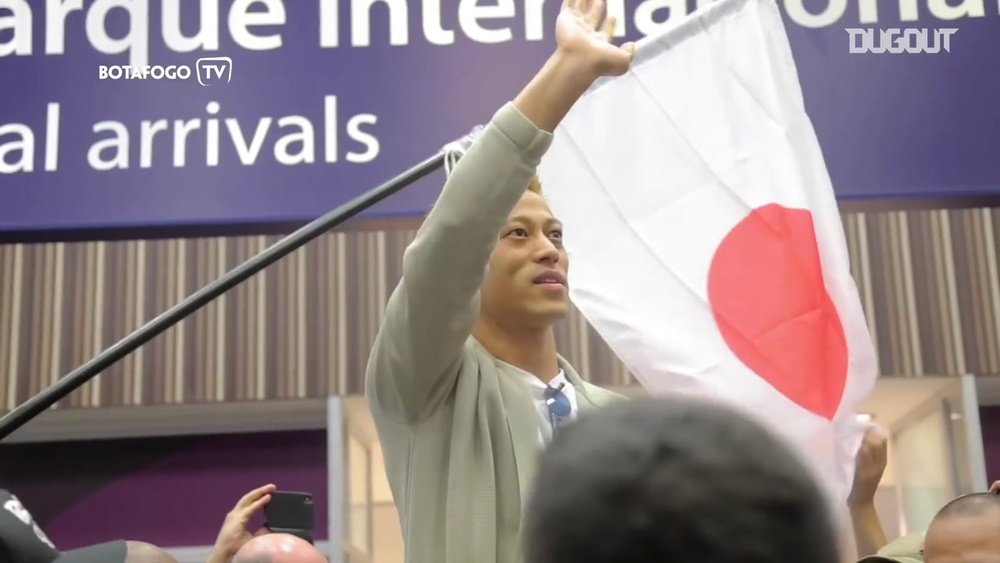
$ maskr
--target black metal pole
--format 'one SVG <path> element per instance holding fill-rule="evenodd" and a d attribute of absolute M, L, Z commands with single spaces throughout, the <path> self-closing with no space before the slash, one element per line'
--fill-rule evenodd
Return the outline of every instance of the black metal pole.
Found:
<path fill-rule="evenodd" d="M 352 200 L 304 226 L 235 268 L 222 277 L 199 290 L 105 350 L 100 354 L 68 374 L 55 383 L 6 414 L 0 421 L 0 440 L 5 438 L 36 416 L 125 356 L 235 286 L 334 227 L 441 167 L 446 155 L 442 152 L 425 160 L 394 178 Z"/>

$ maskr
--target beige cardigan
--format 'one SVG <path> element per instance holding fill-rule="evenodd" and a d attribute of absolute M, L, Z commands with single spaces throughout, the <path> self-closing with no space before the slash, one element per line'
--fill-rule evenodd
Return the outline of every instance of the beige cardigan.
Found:
<path fill-rule="evenodd" d="M 526 385 L 511 368 L 487 352 L 470 334 L 479 313 L 478 292 L 488 260 L 510 211 L 521 197 L 552 137 L 537 128 L 509 103 L 498 112 L 450 176 L 441 196 L 403 257 L 403 278 L 391 296 L 366 372 L 366 391 L 381 441 L 388 477 L 400 515 L 407 563 L 511 563 L 519 561 L 522 514 L 540 453 L 537 409 Z M 619 396 L 586 383 L 561 356 L 560 364 L 576 391 L 581 411 L 614 401 Z"/>

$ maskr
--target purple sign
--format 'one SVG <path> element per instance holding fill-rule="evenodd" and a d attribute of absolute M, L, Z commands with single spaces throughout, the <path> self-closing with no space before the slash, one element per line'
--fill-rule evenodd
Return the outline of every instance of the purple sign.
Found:
<path fill-rule="evenodd" d="M 553 48 L 552 28 L 561 0 L 83 0 L 56 2 L 0 0 L 0 233 L 127 227 L 152 230 L 188 226 L 256 226 L 306 222 L 413 165 L 488 118 L 526 82 Z M 1000 194 L 1000 61 L 1000 18 L 993 0 L 780 0 L 805 95 L 837 192 L 844 199 Z M 653 34 L 706 0 L 609 0 L 609 11 L 620 16 L 619 32 L 630 40 Z M 435 174 L 370 210 L 372 216 L 422 215 L 434 201 L 444 177 Z"/>

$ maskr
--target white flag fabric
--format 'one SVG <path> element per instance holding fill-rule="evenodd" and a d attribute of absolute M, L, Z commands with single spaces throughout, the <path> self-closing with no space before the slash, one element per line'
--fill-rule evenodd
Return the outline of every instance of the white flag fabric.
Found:
<path fill-rule="evenodd" d="M 855 413 L 874 385 L 877 369 L 875 354 L 853 279 L 840 217 L 818 141 L 804 107 L 798 77 L 779 11 L 773 0 L 721 0 L 685 19 L 662 35 L 640 42 L 629 74 L 597 83 L 576 105 L 558 129 L 538 172 L 553 213 L 564 222 L 572 301 L 652 394 L 688 392 L 729 401 L 751 412 L 798 446 L 834 498 L 845 500 L 851 488 L 855 456 L 865 429 Z"/>

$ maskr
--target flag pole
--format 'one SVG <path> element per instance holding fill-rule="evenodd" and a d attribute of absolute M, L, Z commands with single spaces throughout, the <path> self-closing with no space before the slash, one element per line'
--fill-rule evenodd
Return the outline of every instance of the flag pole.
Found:
<path fill-rule="evenodd" d="M 442 151 L 405 171 L 399 175 L 318 218 L 285 237 L 161 314 L 51 385 L 12 410 L 0 419 L 0 441 L 32 419 L 124 357 L 218 297 L 262 270 L 333 228 L 440 168 L 445 162 L 447 151 Z"/>

